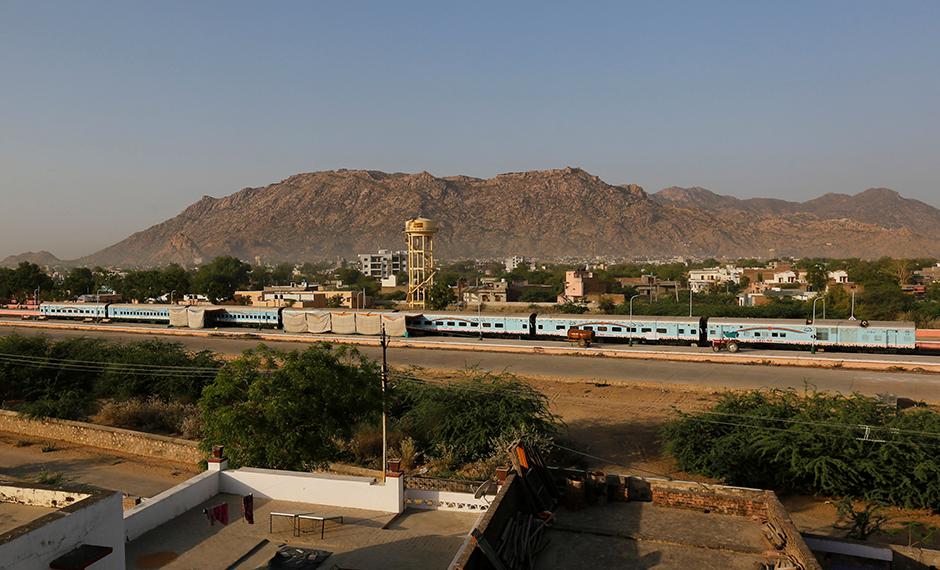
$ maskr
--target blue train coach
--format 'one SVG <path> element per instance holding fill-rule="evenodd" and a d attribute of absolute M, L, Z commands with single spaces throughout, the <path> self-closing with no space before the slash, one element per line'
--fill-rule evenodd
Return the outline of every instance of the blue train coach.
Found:
<path fill-rule="evenodd" d="M 277 328 L 281 326 L 281 308 L 267 308 L 232 306 L 214 306 L 213 309 L 221 309 L 212 315 L 210 324 L 220 326 L 248 326 L 260 328 Z"/>
<path fill-rule="evenodd" d="M 565 338 L 570 327 L 593 331 L 595 339 L 644 342 L 670 344 L 694 344 L 700 342 L 701 332 L 701 319 L 696 317 L 641 316 L 602 315 L 543 314 L 536 317 L 536 334 L 540 336 Z"/>
<path fill-rule="evenodd" d="M 108 318 L 114 321 L 147 322 L 165 324 L 169 324 L 170 319 L 169 310 L 169 305 L 149 304 L 111 304 L 107 306 L 107 312 Z"/>
<path fill-rule="evenodd" d="M 425 313 L 409 316 L 408 325 L 409 330 L 431 334 L 478 336 L 504 336 L 527 337 L 532 334 L 535 321 L 535 315 L 516 315 L 501 313 L 472 313 L 443 312 L 439 313 Z"/>
<path fill-rule="evenodd" d="M 107 318 L 107 303 L 72 303 L 64 302 L 62 303 L 41 303 L 39 310 L 41 318 L 92 320 L 102 320 Z"/>

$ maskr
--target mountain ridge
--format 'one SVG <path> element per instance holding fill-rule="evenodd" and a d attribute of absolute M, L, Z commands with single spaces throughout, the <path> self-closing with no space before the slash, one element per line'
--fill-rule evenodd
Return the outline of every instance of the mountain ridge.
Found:
<path fill-rule="evenodd" d="M 90 265 L 149 266 L 174 262 L 192 266 L 219 255 L 233 255 L 249 261 L 300 261 L 351 256 L 381 248 L 404 248 L 403 221 L 418 216 L 432 217 L 442 225 L 435 249 L 440 257 L 504 257 L 516 254 L 539 258 L 587 257 L 605 255 L 624 257 L 680 255 L 704 257 L 784 256 L 877 257 L 883 255 L 940 256 L 940 210 L 920 201 L 907 199 L 891 189 L 873 188 L 854 195 L 830 193 L 802 203 L 765 197 L 741 199 L 698 188 L 669 187 L 650 194 L 637 184 L 610 184 L 580 167 L 503 173 L 490 178 L 360 170 L 334 170 L 296 174 L 267 186 L 246 188 L 220 198 L 204 196 L 171 218 L 72 263 Z"/>

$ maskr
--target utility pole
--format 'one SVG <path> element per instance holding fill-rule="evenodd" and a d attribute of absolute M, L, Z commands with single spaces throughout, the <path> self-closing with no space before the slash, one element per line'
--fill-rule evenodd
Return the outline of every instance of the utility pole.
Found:
<path fill-rule="evenodd" d="M 384 483 L 386 479 L 387 467 L 387 420 L 386 391 L 388 379 L 387 349 L 388 343 L 384 323 L 382 323 L 381 332 L 382 363 L 381 370 L 382 408 L 382 478 Z"/>

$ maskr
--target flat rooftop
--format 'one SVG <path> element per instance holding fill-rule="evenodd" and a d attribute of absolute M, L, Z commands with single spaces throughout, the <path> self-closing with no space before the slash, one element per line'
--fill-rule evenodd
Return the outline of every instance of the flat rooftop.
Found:
<path fill-rule="evenodd" d="M 323 568 L 340 567 L 361 570 L 380 569 L 447 568 L 480 514 L 408 509 L 398 517 L 392 513 L 255 498 L 254 506 L 254 525 L 247 524 L 241 512 L 242 499 L 240 495 L 220 494 L 130 542 L 126 549 L 127 569 L 147 569 L 222 568 L 255 569 L 264 566 L 282 545 L 329 551 L 333 553 L 324 563 Z M 269 516 L 270 512 L 301 513 L 343 516 L 343 524 L 327 520 L 322 540 L 319 522 L 303 521 L 301 536 L 295 536 L 289 518 L 275 517 L 270 531 Z M 224 503 L 229 504 L 229 525 L 211 524 L 202 510 Z"/>
<path fill-rule="evenodd" d="M 0 502 L 0 535 L 29 523 L 46 515 L 58 510 L 52 507 L 37 506 L 17 503 L 4 502 Z"/>
<path fill-rule="evenodd" d="M 655 505 L 647 502 L 614 502 L 573 511 L 561 507 L 556 513 L 556 523 L 546 529 L 546 547 L 537 555 L 535 569 L 578 568 L 597 570 L 660 568 L 664 569 L 713 568 L 752 570 L 767 560 L 763 553 L 768 549 L 762 538 L 762 523 L 747 517 L 710 513 Z"/>

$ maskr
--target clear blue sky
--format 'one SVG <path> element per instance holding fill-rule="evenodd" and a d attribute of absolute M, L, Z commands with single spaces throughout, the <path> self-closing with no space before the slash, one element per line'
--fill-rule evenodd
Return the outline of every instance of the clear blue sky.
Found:
<path fill-rule="evenodd" d="M 220 196 L 306 171 L 344 167 L 484 176 L 510 171 L 578 165 L 612 183 L 638 183 L 651 192 L 669 185 L 700 185 L 724 194 L 805 199 L 830 191 L 851 193 L 882 185 L 940 207 L 940 1 L 628 2 L 555 4 L 546 2 L 137 2 L 0 0 L 0 196 L 6 214 L 0 222 L 0 255 L 45 248 L 64 258 L 89 253 L 175 214 L 204 194 Z"/>

